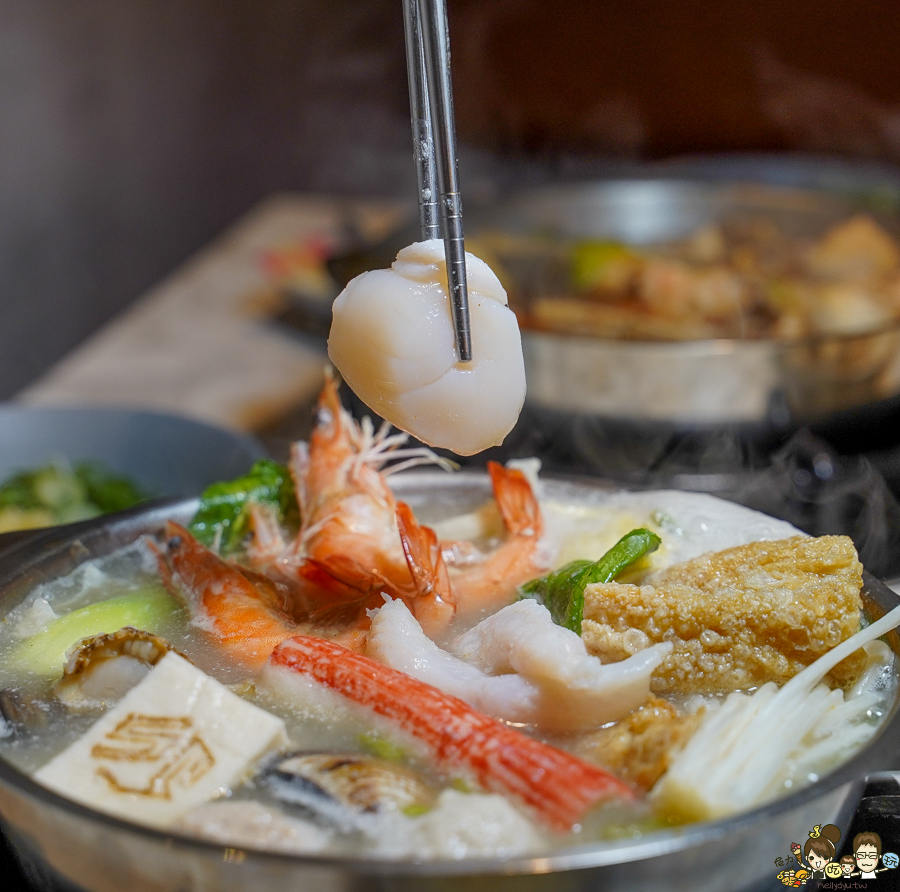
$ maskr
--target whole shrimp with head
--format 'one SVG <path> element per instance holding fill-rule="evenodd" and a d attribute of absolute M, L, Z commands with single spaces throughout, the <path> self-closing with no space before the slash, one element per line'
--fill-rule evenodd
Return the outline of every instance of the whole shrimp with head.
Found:
<path fill-rule="evenodd" d="M 348 607 L 359 613 L 382 604 L 384 594 L 404 600 L 429 633 L 436 634 L 452 620 L 455 607 L 435 534 L 418 524 L 409 507 L 397 502 L 386 480 L 390 475 L 419 464 L 437 464 L 448 469 L 453 466 L 424 447 L 404 449 L 406 434 L 390 434 L 386 423 L 376 433 L 368 417 L 359 426 L 341 405 L 335 382 L 328 376 L 319 401 L 317 423 L 309 443 L 295 443 L 291 453 L 291 468 L 301 515 L 301 528 L 295 540 L 285 545 L 275 517 L 259 509 L 253 512 L 253 539 L 247 555 L 255 568 L 293 587 L 300 611 L 319 618 Z"/>
<path fill-rule="evenodd" d="M 449 464 L 424 448 L 401 449 L 407 435 L 389 435 L 387 424 L 376 434 L 367 418 L 360 427 L 341 406 L 334 381 L 328 376 L 319 401 L 318 422 L 309 444 L 295 444 L 291 465 L 302 521 L 297 538 L 287 543 L 277 513 L 261 502 L 249 504 L 252 536 L 245 555 L 248 567 L 227 561 L 195 539 L 187 529 L 168 523 L 165 549 L 158 551 L 160 573 L 172 593 L 186 602 L 193 619 L 232 663 L 259 669 L 279 642 L 297 633 L 327 637 L 351 650 L 363 647 L 369 623 L 366 609 L 383 605 L 385 594 L 403 600 L 430 635 L 440 633 L 454 617 L 455 607 L 438 539 L 431 529 L 420 525 L 406 504 L 397 503 L 385 479 L 391 473 L 421 463 Z M 398 460 L 389 468 L 380 470 L 389 459 Z"/>
<path fill-rule="evenodd" d="M 379 415 L 428 444 L 467 456 L 501 443 L 515 424 L 525 399 L 525 375 L 521 339 L 515 314 L 508 307 L 507 296 L 498 278 L 483 261 L 467 253 L 466 258 L 472 337 L 472 362 L 458 362 L 442 241 L 431 240 L 404 247 L 390 269 L 369 271 L 352 280 L 334 302 L 333 319 L 328 345 L 329 356 L 354 392 Z"/>
<path fill-rule="evenodd" d="M 545 569 L 540 543 L 543 527 L 539 504 L 526 477 L 519 471 L 488 463 L 493 492 L 507 535 L 499 546 L 487 554 L 469 555 L 465 566 L 456 566 L 454 543 L 440 543 L 433 530 L 419 524 L 409 506 L 396 500 L 387 481 L 391 475 L 419 464 L 437 464 L 449 470 L 453 466 L 424 447 L 404 448 L 406 434 L 390 434 L 387 423 L 376 433 L 367 417 L 358 425 L 341 404 L 334 381 L 329 377 L 320 397 L 317 423 L 309 444 L 299 443 L 293 447 L 291 465 L 301 516 L 301 530 L 292 542 L 284 545 L 276 519 L 262 510 L 253 514 L 253 541 L 247 554 L 254 568 L 293 587 L 300 614 L 318 620 L 350 608 L 359 614 L 384 604 L 384 594 L 404 601 L 430 638 L 441 635 L 457 613 L 474 618 L 513 601 L 517 585 Z"/>

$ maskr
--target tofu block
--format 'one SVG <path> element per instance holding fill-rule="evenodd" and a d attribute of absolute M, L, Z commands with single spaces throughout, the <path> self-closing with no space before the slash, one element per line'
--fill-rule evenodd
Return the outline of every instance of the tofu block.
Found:
<path fill-rule="evenodd" d="M 266 753 L 282 747 L 287 741 L 283 720 L 247 702 L 172 651 L 168 653 L 150 673 L 84 735 L 34 773 L 35 780 L 62 795 L 93 808 L 140 823 L 164 828 L 242 779 Z"/>
<path fill-rule="evenodd" d="M 756 542 L 704 555 L 658 572 L 643 586 L 614 583 L 586 587 L 582 636 L 588 651 L 606 662 L 616 662 L 661 641 L 671 641 L 675 648 L 652 675 L 651 690 L 658 694 L 745 690 L 773 681 L 781 684 L 860 629 L 862 568 L 851 540 L 845 536 L 820 536 Z M 835 685 L 852 685 L 866 661 L 861 650 L 838 665 L 828 677 Z"/>
<path fill-rule="evenodd" d="M 703 711 L 696 713 L 682 713 L 667 701 L 651 695 L 645 704 L 622 720 L 581 736 L 573 752 L 581 758 L 607 769 L 621 779 L 644 791 L 649 791 L 660 777 L 665 773 L 677 754 L 691 737 L 700 724 Z"/>

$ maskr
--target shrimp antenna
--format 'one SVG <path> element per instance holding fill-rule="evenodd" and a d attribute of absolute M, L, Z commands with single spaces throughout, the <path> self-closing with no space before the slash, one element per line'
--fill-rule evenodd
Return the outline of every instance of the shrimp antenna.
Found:
<path fill-rule="evenodd" d="M 396 464 L 390 465 L 382 470 L 383 476 L 389 476 L 412 467 L 427 465 L 435 465 L 448 472 L 459 470 L 459 465 L 455 462 L 440 456 L 426 447 L 395 450 L 391 455 L 391 459 L 406 459 Z"/>
<path fill-rule="evenodd" d="M 383 421 L 376 433 L 370 416 L 364 416 L 359 425 L 356 445 L 358 450 L 357 464 L 366 463 L 378 467 L 384 475 L 388 476 L 416 466 L 435 465 L 449 472 L 460 469 L 458 464 L 437 454 L 426 446 L 401 448 L 409 439 L 409 434 L 399 431 L 391 434 L 392 428 L 389 422 Z M 397 463 L 384 466 L 388 461 Z"/>

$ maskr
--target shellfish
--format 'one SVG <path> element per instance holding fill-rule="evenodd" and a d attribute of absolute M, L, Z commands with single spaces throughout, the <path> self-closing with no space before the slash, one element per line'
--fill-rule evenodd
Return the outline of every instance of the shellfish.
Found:
<path fill-rule="evenodd" d="M 112 633 L 102 634 L 83 639 L 68 652 L 63 675 L 54 687 L 54 692 L 59 700 L 72 710 L 86 710 L 101 707 L 117 701 L 148 674 L 151 668 L 173 648 L 165 639 L 151 633 L 127 626 Z"/>
<path fill-rule="evenodd" d="M 296 752 L 279 758 L 265 770 L 263 780 L 275 797 L 285 803 L 299 807 L 328 823 L 346 830 L 358 825 L 362 816 L 394 811 L 415 814 L 430 808 L 436 798 L 436 792 L 414 770 L 387 760 L 364 756 L 356 753 Z"/>
<path fill-rule="evenodd" d="M 60 703 L 54 699 L 45 699 L 34 697 L 28 693 L 17 689 L 6 688 L 0 691 L 0 737 L 20 738 L 29 736 L 34 733 L 46 731 L 54 721 L 61 717 L 65 711 Z"/>

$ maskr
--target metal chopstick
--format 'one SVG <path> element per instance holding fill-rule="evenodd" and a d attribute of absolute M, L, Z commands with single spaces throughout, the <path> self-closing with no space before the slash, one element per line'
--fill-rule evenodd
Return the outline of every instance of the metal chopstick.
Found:
<path fill-rule="evenodd" d="M 418 4 L 418 0 L 403 0 L 406 51 L 414 156 L 417 171 L 418 201 L 422 240 L 441 239 L 440 214 L 438 200 L 438 185 L 424 54 Z"/>
<path fill-rule="evenodd" d="M 471 362 L 472 354 L 461 199 L 458 182 L 458 167 L 450 69 L 450 53 L 445 0 L 404 0 L 404 6 L 414 146 L 419 180 L 420 212 L 424 237 L 426 222 L 432 232 L 433 218 L 425 200 L 427 194 L 434 195 L 433 170 L 440 197 L 439 208 L 457 349 L 460 361 Z M 422 138 L 423 128 L 430 133 L 430 138 Z"/>

